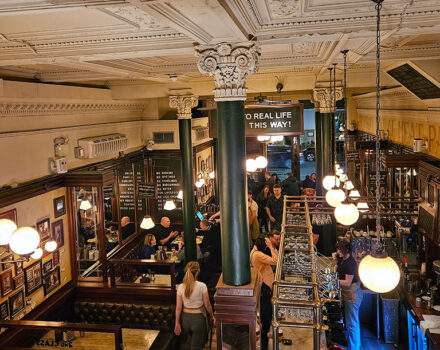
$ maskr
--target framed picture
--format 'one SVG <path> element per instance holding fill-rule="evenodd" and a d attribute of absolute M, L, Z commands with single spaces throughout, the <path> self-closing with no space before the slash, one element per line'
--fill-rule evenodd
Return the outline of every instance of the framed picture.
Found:
<path fill-rule="evenodd" d="M 57 267 L 48 273 L 44 278 L 44 294 L 47 295 L 50 293 L 60 285 L 60 268 L 58 265 Z"/>
<path fill-rule="evenodd" d="M 14 316 L 24 309 L 25 302 L 24 301 L 24 296 L 23 289 L 20 290 L 20 291 L 13 295 L 9 297 L 9 304 L 10 316 L 12 317 Z"/>
<path fill-rule="evenodd" d="M 56 218 L 61 216 L 65 214 L 66 213 L 66 209 L 65 196 L 60 196 L 62 197 L 58 197 L 53 200 L 54 208 L 54 217 Z"/>
<path fill-rule="evenodd" d="M 41 259 L 28 267 L 24 269 L 25 283 L 26 296 L 28 296 L 29 295 L 42 286 L 42 268 Z"/>
<path fill-rule="evenodd" d="M 37 222 L 36 226 L 36 230 L 39 232 L 41 241 L 43 242 L 49 239 L 50 237 L 50 220 L 51 219 L 47 218 Z"/>
<path fill-rule="evenodd" d="M 64 237 L 63 220 L 61 219 L 52 223 L 52 239 L 56 241 L 57 243 L 57 248 L 62 247 L 64 244 Z"/>
<path fill-rule="evenodd" d="M 15 263 L 15 275 L 17 276 L 23 272 L 23 263 L 22 261 L 18 261 L 16 262 Z"/>
<path fill-rule="evenodd" d="M 8 320 L 9 318 L 9 309 L 8 302 L 6 301 L 0 304 L 0 320 Z"/>
<path fill-rule="evenodd" d="M 53 252 L 53 266 L 55 266 L 59 265 L 60 261 L 60 254 L 59 250 L 57 250 Z"/>
<path fill-rule="evenodd" d="M 24 275 L 22 272 L 21 274 L 16 276 L 13 278 L 14 284 L 14 290 L 24 285 Z"/>
<path fill-rule="evenodd" d="M 0 214 L 0 219 L 8 219 L 12 221 L 16 224 L 17 224 L 17 214 L 16 209 L 12 209 L 10 210 Z"/>
<path fill-rule="evenodd" d="M 49 260 L 43 263 L 43 271 L 42 269 L 43 276 L 44 276 L 51 271 L 53 267 L 53 263 L 52 259 Z"/>
<path fill-rule="evenodd" d="M 14 266 L 14 264 L 13 262 L 9 262 L 11 263 L 2 264 L 2 271 L 4 271 Z M 9 254 L 1 259 L 2 262 L 8 261 L 12 261 L 14 257 L 14 255 L 13 254 Z"/>
<path fill-rule="evenodd" d="M 3 297 L 7 295 L 13 291 L 14 290 L 13 287 L 12 270 L 7 270 L 0 275 L 0 279 L 1 295 Z"/>

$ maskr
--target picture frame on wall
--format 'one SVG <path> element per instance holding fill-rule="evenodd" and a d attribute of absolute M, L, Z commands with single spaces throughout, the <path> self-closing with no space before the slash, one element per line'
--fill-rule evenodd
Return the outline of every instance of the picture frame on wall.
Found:
<path fill-rule="evenodd" d="M 3 297 L 7 295 L 13 291 L 14 289 L 13 287 L 12 270 L 8 270 L 0 274 L 0 278 L 1 296 Z"/>
<path fill-rule="evenodd" d="M 56 241 L 57 243 L 57 248 L 59 248 L 63 246 L 64 244 L 64 235 L 63 218 L 52 223 L 52 239 Z"/>
<path fill-rule="evenodd" d="M 23 273 L 23 263 L 22 261 L 18 261 L 16 262 L 15 263 L 15 275 L 17 276 Z"/>
<path fill-rule="evenodd" d="M 42 269 L 43 276 L 47 275 L 52 269 L 53 267 L 53 263 L 52 259 L 49 260 L 43 263 L 43 271 Z"/>
<path fill-rule="evenodd" d="M 53 266 L 55 266 L 59 265 L 60 261 L 60 254 L 59 250 L 57 250 L 53 252 Z"/>
<path fill-rule="evenodd" d="M 22 274 L 16 276 L 13 278 L 14 284 L 14 290 L 19 288 L 20 287 L 24 285 L 24 273 L 20 273 Z"/>
<path fill-rule="evenodd" d="M 52 292 L 53 291 L 59 286 L 60 286 L 60 268 L 58 265 L 57 267 L 50 271 L 44 278 L 44 294 L 45 296 Z"/>
<path fill-rule="evenodd" d="M 48 218 L 46 218 L 36 223 L 36 230 L 39 232 L 41 241 L 43 242 L 49 239 L 50 237 L 50 219 Z"/>
<path fill-rule="evenodd" d="M 26 296 L 28 296 L 42 286 L 42 266 L 41 259 L 33 264 L 24 269 L 25 282 L 25 286 Z"/>
<path fill-rule="evenodd" d="M 4 302 L 0 304 L 0 320 L 8 320 L 9 318 L 9 308 L 8 301 L 4 301 Z"/>
<path fill-rule="evenodd" d="M 9 297 L 9 307 L 11 319 L 13 317 L 23 310 L 25 305 L 24 298 L 24 293 L 22 288 L 20 291 L 16 293 Z"/>
<path fill-rule="evenodd" d="M 54 217 L 57 218 L 63 215 L 65 215 L 66 211 L 66 203 L 65 196 L 61 196 L 59 197 L 58 197 L 53 200 L 54 208 Z"/>
<path fill-rule="evenodd" d="M 3 213 L 0 213 L 0 219 L 8 219 L 12 221 L 16 224 L 17 224 L 17 213 L 16 209 L 12 209 Z"/>
<path fill-rule="evenodd" d="M 13 267 L 14 266 L 14 262 L 8 262 L 10 263 L 1 264 L 2 266 L 2 271 L 4 271 Z M 8 255 L 2 258 L 1 259 L 2 262 L 11 261 L 14 259 L 14 255 L 12 254 L 8 254 Z"/>

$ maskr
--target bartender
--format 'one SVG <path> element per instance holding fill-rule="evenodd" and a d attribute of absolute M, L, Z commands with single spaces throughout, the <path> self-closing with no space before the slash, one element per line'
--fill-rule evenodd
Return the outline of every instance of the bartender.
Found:
<path fill-rule="evenodd" d="M 357 263 L 351 254 L 352 252 L 352 246 L 350 242 L 346 240 L 341 240 L 338 244 L 337 248 L 338 260 L 338 269 L 339 281 L 341 286 L 342 296 L 344 307 L 344 314 L 348 338 L 348 350 L 360 350 L 361 348 L 360 328 L 359 317 L 359 310 L 362 300 L 362 291 L 360 287 Z"/>

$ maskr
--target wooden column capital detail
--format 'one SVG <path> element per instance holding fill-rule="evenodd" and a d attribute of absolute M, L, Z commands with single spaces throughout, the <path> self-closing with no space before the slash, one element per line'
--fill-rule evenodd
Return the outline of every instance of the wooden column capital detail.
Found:
<path fill-rule="evenodd" d="M 313 91 L 313 101 L 315 105 L 315 110 L 321 113 L 335 113 L 335 103 L 336 102 L 332 101 L 334 93 L 336 97 L 336 101 L 343 99 L 343 87 L 336 87 L 335 92 L 331 91 L 330 94 L 330 88 L 315 88 Z"/>
<path fill-rule="evenodd" d="M 176 95 L 172 96 L 169 96 L 169 104 L 171 108 L 176 108 L 177 110 L 177 115 L 178 119 L 191 119 L 191 108 L 196 107 L 198 104 L 198 96 L 192 95 Z"/>
<path fill-rule="evenodd" d="M 216 45 L 208 45 L 204 46 L 200 45 L 195 47 L 195 52 L 198 59 L 197 63 L 199 71 L 203 74 L 207 74 L 214 76 L 215 82 L 214 97 L 216 101 L 235 101 L 246 100 L 247 89 L 245 85 L 246 81 L 246 77 L 256 72 L 258 69 L 259 58 L 261 54 L 259 45 L 255 42 L 250 41 L 248 42 L 230 44 L 226 43 L 220 43 Z"/>

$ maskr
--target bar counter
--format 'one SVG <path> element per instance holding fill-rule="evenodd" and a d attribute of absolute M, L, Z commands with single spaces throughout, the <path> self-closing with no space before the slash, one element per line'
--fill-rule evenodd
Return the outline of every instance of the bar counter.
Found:
<path fill-rule="evenodd" d="M 414 293 L 401 289 L 399 293 L 402 293 L 404 299 L 407 303 L 406 307 L 411 306 L 410 312 L 414 317 L 420 321 L 423 321 L 423 314 L 428 315 L 433 315 L 440 316 L 440 312 L 436 311 L 433 309 L 428 309 L 421 307 L 419 308 L 415 306 L 416 304 L 415 302 L 416 296 Z M 425 334 L 429 341 L 429 350 L 438 349 L 440 350 L 440 334 L 431 334 L 428 329 Z"/>

